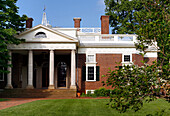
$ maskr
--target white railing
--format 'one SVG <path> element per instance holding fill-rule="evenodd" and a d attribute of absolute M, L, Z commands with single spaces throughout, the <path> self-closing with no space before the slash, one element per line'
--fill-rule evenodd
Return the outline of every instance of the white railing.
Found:
<path fill-rule="evenodd" d="M 120 34 L 103 34 L 101 35 L 79 35 L 78 37 L 80 41 L 93 41 L 98 42 L 103 41 L 104 43 L 104 41 L 119 42 L 135 42 L 136 40 L 136 35 L 132 35 Z"/>
<path fill-rule="evenodd" d="M 82 41 L 95 41 L 95 36 L 79 36 L 79 40 Z"/>
<path fill-rule="evenodd" d="M 118 36 L 118 41 L 133 41 L 133 36 Z"/>
<path fill-rule="evenodd" d="M 80 28 L 80 32 L 83 33 L 101 33 L 101 28 Z"/>
<path fill-rule="evenodd" d="M 103 35 L 99 36 L 99 41 L 114 41 L 114 36 L 112 35 L 106 34 L 108 35 Z"/>

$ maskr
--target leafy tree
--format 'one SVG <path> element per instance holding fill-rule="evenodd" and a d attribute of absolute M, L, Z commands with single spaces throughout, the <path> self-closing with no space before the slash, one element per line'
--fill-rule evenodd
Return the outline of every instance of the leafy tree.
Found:
<path fill-rule="evenodd" d="M 106 83 L 116 88 L 115 91 L 121 93 L 121 96 L 117 93 L 115 97 L 115 101 L 111 101 L 118 107 L 120 111 L 125 111 L 129 108 L 133 108 L 136 110 L 140 109 L 139 104 L 147 97 L 142 96 L 149 96 L 153 93 L 148 94 L 147 92 L 152 91 L 155 84 L 155 77 L 158 81 L 163 79 L 166 80 L 166 84 L 170 83 L 170 62 L 169 64 L 170 58 L 170 32 L 169 28 L 170 20 L 169 22 L 170 16 L 170 11 L 169 9 L 170 5 L 169 0 L 105 0 L 106 10 L 106 15 L 110 15 L 110 24 L 113 28 L 112 33 L 131 34 L 138 34 L 137 40 L 140 40 L 136 44 L 137 49 L 146 53 L 148 49 L 148 46 L 153 46 L 158 52 L 158 61 L 154 63 L 150 66 L 144 65 L 145 68 L 132 65 L 132 67 L 124 66 L 122 70 L 110 71 L 108 76 L 109 78 Z M 138 88 L 136 84 L 147 84 L 147 89 L 139 89 L 136 94 Z M 124 73 L 131 69 L 136 70 L 134 71 L 127 72 L 129 73 L 129 75 Z M 151 80 L 139 80 L 147 77 L 147 78 Z M 159 70 L 159 76 L 157 71 L 157 70 Z M 133 90 L 127 90 L 131 88 Z M 136 97 L 132 97 L 133 94 Z M 126 81 L 124 80 L 129 79 Z"/>
<path fill-rule="evenodd" d="M 152 101 L 157 98 L 154 96 L 159 93 L 160 88 L 159 87 L 159 83 L 158 79 L 159 75 L 159 71 L 157 69 L 156 65 L 147 65 L 145 62 L 144 65 L 141 67 L 138 66 L 133 64 L 125 66 L 123 66 L 123 68 L 112 71 L 110 70 L 106 76 L 108 77 L 108 78 L 105 84 L 104 82 L 104 86 L 106 83 L 109 87 L 110 86 L 114 87 L 114 90 L 112 91 L 110 103 L 108 105 L 116 109 L 121 112 L 126 112 L 127 109 L 131 108 L 136 111 L 138 111 L 143 105 L 143 100 Z"/>
<path fill-rule="evenodd" d="M 10 60 L 10 56 L 8 54 L 8 50 L 7 48 L 8 44 L 19 44 L 19 43 L 24 40 L 18 39 L 14 36 L 19 32 L 23 31 L 24 29 L 25 22 L 27 17 L 24 15 L 20 17 L 18 14 L 18 7 L 16 5 L 17 0 L 0 0 L 0 73 L 8 73 L 7 68 L 9 66 L 7 62 Z"/>

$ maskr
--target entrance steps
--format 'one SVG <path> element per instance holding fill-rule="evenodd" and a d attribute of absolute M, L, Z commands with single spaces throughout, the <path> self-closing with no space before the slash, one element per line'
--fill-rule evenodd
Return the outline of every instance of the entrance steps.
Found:
<path fill-rule="evenodd" d="M 76 97 L 76 90 L 74 89 L 13 89 L 9 90 L 5 89 L 6 90 L 0 91 L 0 98 L 67 98 Z"/>

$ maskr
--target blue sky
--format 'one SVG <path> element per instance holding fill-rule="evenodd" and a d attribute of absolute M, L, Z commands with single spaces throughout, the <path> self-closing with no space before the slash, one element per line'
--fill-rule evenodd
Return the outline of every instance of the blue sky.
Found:
<path fill-rule="evenodd" d="M 73 19 L 75 17 L 81 17 L 82 19 L 81 23 L 81 27 L 101 27 L 100 16 L 105 14 L 105 9 L 104 0 L 18 0 L 17 4 L 16 4 L 19 8 L 19 13 L 20 15 L 25 14 L 29 17 L 31 17 L 34 19 L 33 26 L 35 26 L 39 24 L 41 24 L 44 6 L 45 5 L 46 7 L 47 19 L 50 23 L 52 26 L 65 27 L 73 27 L 74 24 Z"/>

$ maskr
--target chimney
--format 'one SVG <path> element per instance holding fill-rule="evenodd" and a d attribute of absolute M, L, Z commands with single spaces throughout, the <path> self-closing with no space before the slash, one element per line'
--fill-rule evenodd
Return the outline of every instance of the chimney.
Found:
<path fill-rule="evenodd" d="M 74 28 L 80 28 L 80 24 L 81 18 L 73 18 L 74 22 Z"/>
<path fill-rule="evenodd" d="M 28 18 L 26 21 L 26 28 L 32 28 L 32 24 L 33 18 Z"/>
<path fill-rule="evenodd" d="M 101 34 L 109 34 L 109 16 L 102 15 L 101 18 Z"/>

